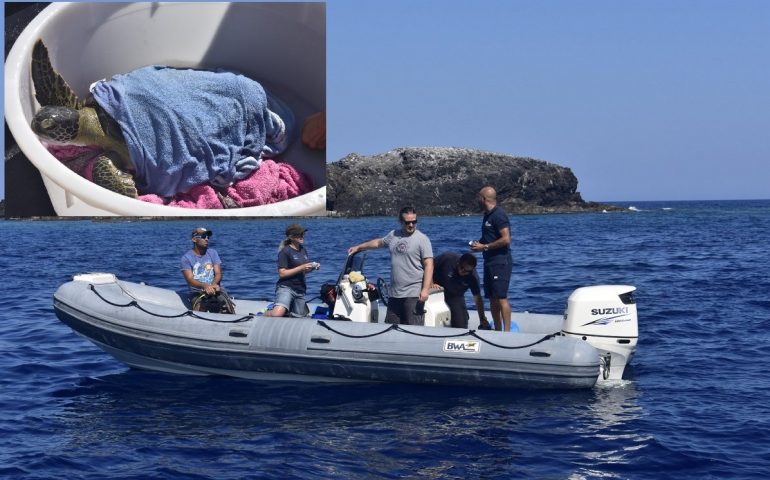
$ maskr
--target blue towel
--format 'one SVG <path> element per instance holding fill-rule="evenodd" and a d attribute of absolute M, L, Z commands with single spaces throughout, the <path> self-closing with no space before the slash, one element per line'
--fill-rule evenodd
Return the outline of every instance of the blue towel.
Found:
<path fill-rule="evenodd" d="M 268 111 L 272 119 L 274 127 L 272 131 L 268 131 L 266 143 L 262 153 L 264 157 L 273 158 L 286 150 L 291 140 L 295 119 L 294 115 L 291 109 L 279 98 L 266 91 L 268 102 Z"/>
<path fill-rule="evenodd" d="M 294 116 L 287 107 L 290 123 L 268 109 L 269 101 L 285 109 L 285 104 L 268 96 L 259 83 L 235 72 L 183 69 L 161 66 L 150 66 L 94 83 L 90 89 L 97 103 L 118 122 L 124 135 L 135 170 L 135 181 L 141 194 L 152 193 L 166 197 L 185 192 L 201 182 L 224 188 L 236 180 L 244 178 L 259 167 L 262 156 L 278 154 L 287 147 Z"/>

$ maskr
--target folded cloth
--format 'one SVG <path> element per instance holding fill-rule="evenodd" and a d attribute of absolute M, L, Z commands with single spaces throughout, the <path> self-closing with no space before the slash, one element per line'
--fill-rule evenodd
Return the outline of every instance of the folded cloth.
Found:
<path fill-rule="evenodd" d="M 310 192 L 313 188 L 313 183 L 308 175 L 298 170 L 292 165 L 284 163 L 275 162 L 271 160 L 264 160 L 261 168 L 255 172 L 247 179 L 236 183 L 227 189 L 227 195 L 231 198 L 241 207 L 248 207 L 268 204 L 289 199 Z"/>
<path fill-rule="evenodd" d="M 69 168 L 90 181 L 93 181 L 92 174 L 93 164 L 98 156 L 103 153 L 103 149 L 99 147 L 52 144 L 47 145 L 48 151 Z"/>
<path fill-rule="evenodd" d="M 272 160 L 264 160 L 260 169 L 252 173 L 248 178 L 236 182 L 224 192 L 240 207 L 249 207 L 269 204 L 289 199 L 311 191 L 313 187 L 312 179 L 289 164 L 276 162 Z M 178 194 L 169 202 L 156 195 L 141 195 L 139 199 L 146 202 L 177 207 L 203 209 L 216 209 L 223 208 L 222 204 L 217 195 L 217 191 L 209 185 L 199 185 L 192 188 L 189 192 Z"/>
<path fill-rule="evenodd" d="M 274 158 L 284 152 L 287 148 L 292 139 L 291 136 L 295 122 L 295 118 L 293 113 L 286 103 L 276 96 L 266 91 L 268 102 L 268 111 L 273 121 L 274 128 L 273 132 L 268 132 L 268 137 L 265 146 L 262 151 L 262 156 L 266 158 Z"/>
<path fill-rule="evenodd" d="M 136 173 L 134 177 L 139 192 L 168 197 L 190 191 L 193 186 L 209 182 L 217 187 L 226 187 L 257 169 L 265 149 L 282 151 L 281 145 L 291 128 L 276 114 L 268 109 L 268 97 L 259 83 L 235 72 L 183 69 L 161 66 L 150 66 L 94 83 L 91 88 L 94 99 L 121 126 Z"/>
<path fill-rule="evenodd" d="M 308 175 L 298 170 L 292 165 L 267 159 L 262 162 L 262 166 L 245 179 L 237 181 L 224 191 L 239 207 L 249 207 L 269 204 L 289 199 L 310 192 L 313 188 L 313 182 Z M 155 204 L 198 209 L 219 209 L 223 207 L 215 189 L 206 183 L 192 187 L 188 192 L 176 194 L 170 201 L 154 194 L 139 195 L 139 200 Z M 92 171 L 95 162 L 103 150 L 95 147 L 62 145 L 51 144 L 46 148 L 65 165 L 88 180 L 93 181 Z"/>
<path fill-rule="evenodd" d="M 105 152 L 101 147 L 89 146 L 65 145 L 49 144 L 47 147 L 48 151 L 53 155 L 61 162 L 76 173 L 93 183 L 93 171 L 96 163 L 100 156 Z"/>

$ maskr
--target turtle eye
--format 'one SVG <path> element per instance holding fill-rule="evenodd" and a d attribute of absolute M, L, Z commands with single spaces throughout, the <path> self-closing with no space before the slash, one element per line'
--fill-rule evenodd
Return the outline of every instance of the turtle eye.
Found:
<path fill-rule="evenodd" d="M 50 118 L 46 118 L 41 121 L 41 126 L 45 129 L 49 129 L 53 127 L 54 126 L 54 122 Z"/>

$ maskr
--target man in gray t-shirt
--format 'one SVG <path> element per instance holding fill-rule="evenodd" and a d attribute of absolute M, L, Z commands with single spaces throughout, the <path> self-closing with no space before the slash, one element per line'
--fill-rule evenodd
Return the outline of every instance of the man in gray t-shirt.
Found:
<path fill-rule="evenodd" d="M 424 304 L 428 297 L 433 275 L 433 255 L 431 243 L 427 236 L 416 229 L 417 217 L 415 209 L 411 207 L 403 207 L 398 217 L 403 228 L 389 232 L 384 238 L 377 238 L 352 247 L 348 251 L 349 255 L 362 251 L 387 246 L 391 255 L 391 279 L 390 296 L 385 322 L 418 325 L 423 325 Z"/>

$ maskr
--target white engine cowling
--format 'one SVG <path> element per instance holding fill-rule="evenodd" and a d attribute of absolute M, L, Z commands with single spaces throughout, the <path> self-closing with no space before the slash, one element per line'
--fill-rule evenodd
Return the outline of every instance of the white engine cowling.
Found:
<path fill-rule="evenodd" d="M 589 343 L 599 351 L 603 363 L 600 378 L 607 379 L 621 379 L 625 367 L 630 361 L 634 353 L 638 337 L 638 321 L 636 304 L 633 295 L 636 287 L 624 285 L 602 285 L 578 288 L 569 296 L 562 332 L 566 335 L 581 338 Z"/>

